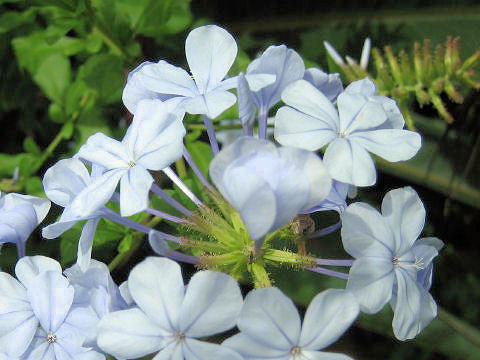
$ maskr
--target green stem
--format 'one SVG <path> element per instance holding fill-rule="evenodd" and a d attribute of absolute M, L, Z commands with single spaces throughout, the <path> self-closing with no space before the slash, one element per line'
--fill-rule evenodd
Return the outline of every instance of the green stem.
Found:
<path fill-rule="evenodd" d="M 474 344 L 480 347 L 480 331 L 474 327 L 442 308 L 440 306 L 438 309 L 438 317 L 448 325 L 454 330 L 460 334 L 465 338 Z"/>
<path fill-rule="evenodd" d="M 123 253 L 117 254 L 113 260 L 109 263 L 108 267 L 110 272 L 117 268 L 117 267 L 122 265 L 126 263 L 136 252 L 140 248 L 143 243 L 143 238 L 145 234 L 140 232 L 135 232 L 133 235 L 133 244 L 129 250 Z M 159 217 L 155 217 L 147 223 L 146 226 L 154 228 L 152 227 L 156 226 L 163 219 Z"/>
<path fill-rule="evenodd" d="M 108 34 L 97 25 L 95 25 L 92 29 L 92 33 L 97 34 L 99 35 L 110 50 L 116 55 L 123 58 L 128 58 L 128 56 L 125 52 Z"/>

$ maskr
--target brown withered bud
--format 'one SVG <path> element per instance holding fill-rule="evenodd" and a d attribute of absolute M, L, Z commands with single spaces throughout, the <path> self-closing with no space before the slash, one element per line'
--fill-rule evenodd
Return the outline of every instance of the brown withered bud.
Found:
<path fill-rule="evenodd" d="M 295 234 L 300 235 L 306 235 L 314 232 L 315 230 L 315 223 L 313 219 L 308 215 L 304 214 L 301 214 L 294 218 L 294 219 L 291 224 L 291 229 Z"/>

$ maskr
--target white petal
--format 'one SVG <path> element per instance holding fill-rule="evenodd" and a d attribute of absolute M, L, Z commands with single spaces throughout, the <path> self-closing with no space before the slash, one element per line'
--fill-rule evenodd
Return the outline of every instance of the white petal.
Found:
<path fill-rule="evenodd" d="M 179 326 L 181 332 L 185 333 L 188 337 L 203 337 L 208 336 L 225 331 L 235 326 L 239 314 L 243 304 L 243 298 L 236 280 L 228 275 L 219 272 L 207 271 L 209 270 L 196 273 L 191 279 L 188 285 L 181 309 Z"/>
<path fill-rule="evenodd" d="M 400 340 L 412 339 L 418 335 L 437 315 L 437 306 L 431 295 L 406 272 L 401 269 L 396 271 L 398 283 L 396 302 L 394 310 L 394 316 L 392 324 L 395 336 Z"/>
<path fill-rule="evenodd" d="M 83 159 L 101 166 L 108 170 L 128 167 L 128 164 L 131 159 L 127 151 L 127 148 L 120 142 L 107 136 L 102 133 L 97 133 L 91 136 L 90 136 L 86 143 L 79 149 L 78 156 Z"/>
<path fill-rule="evenodd" d="M 291 359 L 290 348 L 286 349 L 280 349 L 275 346 L 275 344 L 259 342 L 259 339 L 248 336 L 243 333 L 239 333 L 229 338 L 222 343 L 222 346 L 233 349 L 244 358 L 250 360 L 270 359 L 279 360 L 287 360 Z"/>
<path fill-rule="evenodd" d="M 69 216 L 85 219 L 91 216 L 102 207 L 105 206 L 112 196 L 121 178 L 129 170 L 125 169 L 109 170 L 100 177 L 96 179 L 77 196 L 69 208 Z"/>
<path fill-rule="evenodd" d="M 376 171 L 373 161 L 367 151 L 355 142 L 342 138 L 337 138 L 329 145 L 325 153 L 323 160 L 329 171 L 333 179 L 357 186 L 370 186 L 376 183 Z"/>
<path fill-rule="evenodd" d="M 157 63 L 151 63 L 144 66 L 137 73 L 138 84 L 143 87 L 151 91 L 162 94 L 171 94 L 189 97 L 197 95 L 198 91 L 194 81 L 186 71 L 180 67 L 174 66 L 165 61 L 162 60 Z"/>
<path fill-rule="evenodd" d="M 136 165 L 128 170 L 121 178 L 120 183 L 120 211 L 122 216 L 130 216 L 144 210 L 149 204 L 148 194 L 154 180 L 150 173 L 141 165 Z"/>
<path fill-rule="evenodd" d="M 351 291 L 360 305 L 362 312 L 371 314 L 380 311 L 383 307 L 392 297 L 392 292 L 395 276 L 393 264 L 391 259 L 385 259 L 377 257 L 364 257 L 356 260 L 350 270 L 348 279 L 346 289 Z"/>
<path fill-rule="evenodd" d="M 422 143 L 421 136 L 417 133 L 412 131 L 396 129 L 379 129 L 381 130 L 365 131 L 351 134 L 349 138 L 362 146 L 369 151 L 387 160 L 392 162 L 408 160 L 415 156 L 421 147 Z"/>
<path fill-rule="evenodd" d="M 320 91 L 310 83 L 304 80 L 298 80 L 286 87 L 282 94 L 282 100 L 288 105 L 300 111 L 317 119 L 321 122 L 326 124 L 331 130 L 338 132 L 339 128 L 339 116 L 337 111 L 329 99 Z"/>
<path fill-rule="evenodd" d="M 19 205 L 27 205 L 32 206 L 35 212 L 36 216 L 36 224 L 35 226 L 42 222 L 48 213 L 51 205 L 50 201 L 46 199 L 34 196 L 12 193 L 6 195 L 2 198 L 3 202 L 3 208 L 6 209 Z"/>
<path fill-rule="evenodd" d="M 159 326 L 166 330 L 177 331 L 181 308 L 184 297 L 184 286 L 180 266 L 175 262 L 166 258 L 153 257 L 149 257 L 134 267 L 129 276 L 128 281 L 128 286 L 131 294 L 136 303 L 148 316 L 153 321 Z"/>
<path fill-rule="evenodd" d="M 220 89 L 214 89 L 205 94 L 186 99 L 183 103 L 186 111 L 191 114 L 203 114 L 208 116 L 209 118 L 214 119 L 227 109 L 234 105 L 236 101 L 236 96 L 230 92 Z"/>
<path fill-rule="evenodd" d="M 329 289 L 315 296 L 308 308 L 304 320 L 299 345 L 303 348 L 311 350 L 317 350 L 325 348 L 337 340 L 351 325 L 357 317 L 359 312 L 359 306 L 353 294 L 345 290 Z"/>
<path fill-rule="evenodd" d="M 253 128 L 254 123 L 255 119 L 255 109 L 253 103 L 253 96 L 246 78 L 244 74 L 240 73 L 238 76 L 238 95 L 239 117 L 242 125 Z"/>
<path fill-rule="evenodd" d="M 21 203 L 10 209 L 2 209 L 0 221 L 5 227 L 3 231 L 7 238 L 2 238 L 1 242 L 6 242 L 7 239 L 17 242 L 24 242 L 27 240 L 31 233 L 38 224 L 35 210 L 33 206 L 27 203 Z M 16 234 L 18 236 L 13 236 L 12 229 Z"/>
<path fill-rule="evenodd" d="M 395 189 L 388 192 L 385 196 L 382 203 L 382 214 L 392 229 L 395 239 L 395 254 L 399 257 L 405 252 L 410 250 L 421 233 L 425 223 L 425 218 L 426 212 L 423 204 L 416 192 L 410 187 Z"/>
<path fill-rule="evenodd" d="M 376 209 L 365 203 L 357 202 L 348 206 L 345 212 L 341 215 L 342 225 L 341 235 L 344 248 L 351 255 L 356 258 L 367 256 L 376 256 L 386 258 L 393 258 L 395 249 L 395 241 L 392 231 L 386 221 Z"/>
<path fill-rule="evenodd" d="M 34 348 L 32 348 L 31 352 L 29 352 L 28 356 L 26 356 L 25 360 L 57 360 L 54 351 L 54 347 L 49 344 L 45 341 L 41 341 L 43 342 L 38 342 Z"/>
<path fill-rule="evenodd" d="M 328 171 L 320 158 L 315 153 L 299 149 L 287 147 L 283 147 L 278 149 L 280 155 L 283 159 L 287 159 L 301 171 L 299 173 L 301 177 L 307 177 L 309 186 L 307 201 L 303 206 L 301 210 L 307 209 L 318 203 L 327 197 L 330 192 L 332 181 Z M 302 190 L 301 183 L 297 179 L 293 179 L 297 184 L 297 193 L 297 198 Z M 288 178 L 281 180 L 287 182 Z M 290 197 L 290 202 L 292 201 Z"/>
<path fill-rule="evenodd" d="M 111 355 L 120 359 L 129 359 L 142 357 L 159 350 L 164 346 L 164 331 L 156 324 L 147 315 L 137 308 L 115 312 L 105 315 L 100 322 L 98 326 L 98 333 L 97 342 L 99 347 L 104 351 Z"/>
<path fill-rule="evenodd" d="M 54 332 L 62 325 L 73 302 L 74 290 L 67 280 L 62 274 L 55 271 L 48 271 L 39 274 L 35 279 L 31 281 L 27 290 L 28 297 L 34 312 L 44 330 L 48 332 L 50 331 Z"/>
<path fill-rule="evenodd" d="M 324 94 L 330 102 L 335 102 L 337 97 L 343 90 L 343 85 L 340 76 L 340 74 L 336 73 L 332 74 L 328 74 L 317 68 L 310 68 L 305 71 L 303 79 L 307 81 Z"/>
<path fill-rule="evenodd" d="M 303 78 L 305 67 L 302 59 L 298 53 L 291 49 L 289 49 L 284 45 L 278 46 L 269 46 L 261 56 L 250 63 L 247 69 L 247 75 L 256 74 L 272 74 L 276 76 L 275 83 L 263 88 L 254 94 L 254 100 L 258 108 L 269 109 L 279 101 L 283 91 L 287 86 L 295 81 Z"/>
<path fill-rule="evenodd" d="M 269 85 L 273 84 L 276 80 L 276 75 L 274 74 L 246 74 L 245 77 L 252 92 L 253 91 L 257 91 Z"/>
<path fill-rule="evenodd" d="M 235 40 L 226 30 L 214 25 L 206 25 L 192 30 L 187 37 L 185 44 L 185 49 L 187 61 L 200 93 L 204 94 L 218 86 L 221 81 L 226 75 L 235 60 L 237 53 L 237 46 Z"/>
<path fill-rule="evenodd" d="M 79 160 L 75 158 L 61 160 L 47 170 L 43 178 L 43 183 L 45 192 L 48 198 L 58 205 L 65 207 L 71 203 L 77 194 L 79 194 L 90 182 L 90 175 L 84 164 Z"/>
<path fill-rule="evenodd" d="M 42 236 L 47 239 L 53 239 L 58 237 L 71 228 L 79 221 L 81 221 L 84 219 L 72 220 L 63 221 L 61 217 L 58 222 L 51 224 L 47 226 L 42 229 Z"/>
<path fill-rule="evenodd" d="M 316 151 L 332 141 L 338 136 L 337 132 L 327 123 L 320 119 L 303 113 L 287 106 L 283 106 L 276 113 L 275 118 L 274 137 L 279 143 L 285 146 L 292 146 L 312 151 Z"/>
<path fill-rule="evenodd" d="M 387 120 L 387 116 L 381 104 L 369 101 L 365 96 L 354 94 L 345 91 L 337 97 L 337 101 L 340 123 L 340 132 L 348 134 L 357 131 L 374 128 L 382 124 Z"/>
<path fill-rule="evenodd" d="M 133 297 L 131 295 L 130 291 L 128 287 L 128 281 L 124 281 L 121 285 L 120 283 L 119 290 L 121 295 L 124 301 L 129 305 L 133 305 L 134 303 Z"/>
<path fill-rule="evenodd" d="M 169 340 L 170 342 L 168 345 L 161 349 L 161 351 L 151 360 L 183 360 L 185 359 L 184 355 L 183 344 L 179 343 L 178 342 Z"/>
<path fill-rule="evenodd" d="M 244 335 L 253 338 L 257 341 L 276 349 L 281 350 L 288 350 L 292 347 L 298 344 L 301 327 L 299 314 L 293 302 L 278 289 L 274 287 L 252 290 L 247 296 L 237 325 Z"/>
<path fill-rule="evenodd" d="M 381 95 L 377 84 L 373 81 L 367 77 L 366 78 L 352 82 L 345 88 L 345 92 L 352 94 L 367 96 L 374 96 Z"/>
<path fill-rule="evenodd" d="M 60 265 L 56 260 L 43 256 L 38 255 L 36 256 L 28 256 L 20 259 L 17 263 L 15 267 L 15 273 L 17 277 L 22 283 L 26 287 L 28 288 L 30 282 L 38 275 L 43 272 L 48 271 L 53 271 L 62 274 L 62 269 Z"/>
<path fill-rule="evenodd" d="M 352 358 L 348 356 L 343 354 L 326 352 L 316 351 L 303 351 L 302 354 L 303 355 L 305 359 L 314 360 L 353 360 Z"/>
<path fill-rule="evenodd" d="M 97 219 L 88 220 L 85 224 L 80 237 L 78 245 L 77 256 L 77 263 L 84 272 L 88 269 L 90 262 L 94 238 L 97 226 L 101 218 L 95 218 Z"/>
<path fill-rule="evenodd" d="M 143 86 L 139 78 L 139 72 L 143 67 L 155 63 L 146 61 L 139 65 L 129 73 L 127 79 L 127 83 L 124 88 L 122 95 L 122 100 L 126 108 L 133 114 L 136 112 L 136 108 L 138 103 L 142 100 L 147 99 L 161 99 L 169 95 L 162 95 L 157 92 L 152 91 Z"/>

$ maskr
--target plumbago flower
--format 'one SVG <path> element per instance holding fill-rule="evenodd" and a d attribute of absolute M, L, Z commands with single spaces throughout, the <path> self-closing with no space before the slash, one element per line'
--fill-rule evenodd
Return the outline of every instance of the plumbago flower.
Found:
<path fill-rule="evenodd" d="M 275 116 L 275 139 L 283 145 L 294 146 L 313 151 L 318 150 L 327 145 L 324 157 L 324 161 L 332 177 L 336 180 L 358 186 L 370 186 L 376 182 L 376 173 L 374 163 L 368 152 L 371 152 L 389 161 L 399 161 L 411 159 L 421 147 L 421 136 L 417 133 L 402 129 L 404 124 L 403 118 L 393 100 L 377 95 L 371 90 L 365 94 L 360 91 L 364 88 L 376 89 L 376 85 L 369 78 L 353 83 L 338 96 L 337 101 L 338 111 L 326 97 L 310 83 L 300 80 L 290 85 L 282 94 L 282 99 L 288 106 L 281 107 Z"/>
<path fill-rule="evenodd" d="M 327 290 L 317 295 L 310 304 L 306 312 L 302 327 L 299 314 L 293 302 L 278 289 L 274 287 L 252 290 L 247 296 L 237 323 L 240 333 L 226 340 L 223 345 L 232 348 L 247 360 L 267 359 L 290 360 L 310 359 L 319 360 L 346 360 L 351 358 L 345 355 L 319 351 L 335 342 L 350 326 L 358 316 L 359 307 L 354 297 L 350 292 L 343 290 Z"/>
<path fill-rule="evenodd" d="M 313 153 L 304 150 L 288 147 L 277 148 L 271 141 L 249 137 L 240 137 L 232 144 L 224 148 L 212 161 L 210 165 L 210 176 L 220 192 L 240 214 L 250 234 L 254 240 L 260 240 L 268 233 L 273 231 L 288 223 L 300 212 L 308 209 L 322 200 L 328 195 L 331 185 L 331 179 L 320 158 Z"/>
<path fill-rule="evenodd" d="M 103 355 L 83 346 L 85 334 L 94 330 L 95 323 L 89 322 L 91 318 L 91 309 L 73 306 L 74 290 L 67 280 L 62 274 L 60 265 L 55 260 L 41 256 L 21 258 L 16 265 L 15 272 L 19 281 L 5 273 L 0 273 L 0 348 L 11 358 L 20 358 L 24 360 L 42 359 L 47 360 L 63 359 L 82 360 L 97 360 L 106 359 Z"/>
<path fill-rule="evenodd" d="M 343 85 L 339 73 L 330 74 L 326 73 L 321 70 L 317 68 L 310 68 L 305 71 L 303 79 L 310 83 L 327 97 L 327 99 L 333 103 L 335 103 L 338 96 L 343 90 Z"/>
<path fill-rule="evenodd" d="M 389 301 L 394 311 L 393 328 L 395 336 L 401 340 L 412 339 L 437 316 L 437 306 L 428 291 L 431 285 L 433 260 L 443 246 L 443 242 L 436 238 L 418 238 L 423 229 L 425 218 L 425 209 L 416 192 L 409 187 L 389 191 L 382 201 L 382 214 L 365 203 L 352 203 L 342 215 L 342 239 L 345 250 L 356 259 L 350 271 L 346 289 L 353 292 L 363 311 L 369 313 L 376 313 Z"/>
<path fill-rule="evenodd" d="M 105 316 L 99 324 L 98 335 L 98 344 L 105 352 L 122 359 L 132 359 L 158 352 L 154 359 L 196 360 L 201 359 L 237 359 L 235 353 L 218 345 L 197 340 L 198 338 L 210 336 L 233 328 L 243 303 L 243 299 L 238 285 L 234 279 L 223 273 L 208 271 L 197 272 L 191 279 L 187 287 L 183 284 L 180 266 L 170 259 L 149 257 L 133 268 L 128 279 L 128 291 L 137 305 L 130 309 L 111 313 Z"/>
<path fill-rule="evenodd" d="M 163 60 L 156 63 L 144 63 L 130 80 L 138 82 L 138 87 L 146 90 L 145 95 L 150 97 L 154 94 L 171 95 L 183 98 L 182 105 L 187 112 L 193 114 L 203 114 L 211 118 L 215 118 L 236 102 L 236 96 L 227 90 L 237 87 L 237 77 L 224 80 L 237 55 L 237 46 L 233 37 L 226 30 L 214 25 L 206 25 L 192 30 L 187 37 L 185 44 L 185 51 L 187 60 L 192 76 L 182 68 L 174 66 Z M 246 76 L 251 88 L 257 90 L 273 82 L 276 77 L 269 75 L 261 74 L 253 76 Z M 135 103 L 134 95 L 145 90 L 139 90 L 135 93 L 130 87 L 128 93 L 124 93 L 124 103 Z"/>
<path fill-rule="evenodd" d="M 105 205 L 112 195 L 120 181 L 120 210 L 122 216 L 129 216 L 139 212 L 148 207 L 148 194 L 154 180 L 148 170 L 160 170 L 165 168 L 182 156 L 183 148 L 183 137 L 186 133 L 181 119 L 171 113 L 167 112 L 166 105 L 159 100 L 144 100 L 139 103 L 132 122 L 122 142 L 112 139 L 101 133 L 93 134 L 80 149 L 78 153 L 78 157 L 101 166 L 105 169 L 104 174 L 94 181 L 81 192 L 70 205 L 73 212 L 81 217 L 92 213 Z"/>
<path fill-rule="evenodd" d="M 37 197 L 13 193 L 4 195 L 0 191 L 0 246 L 8 242 L 16 244 L 19 257 L 25 256 L 25 243 L 32 232 L 43 220 L 46 216 L 50 208 L 50 201 Z"/>

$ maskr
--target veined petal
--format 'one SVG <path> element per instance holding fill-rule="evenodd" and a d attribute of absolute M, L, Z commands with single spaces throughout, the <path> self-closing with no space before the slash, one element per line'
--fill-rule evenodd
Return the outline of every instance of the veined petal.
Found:
<path fill-rule="evenodd" d="M 349 137 L 351 141 L 358 144 L 367 150 L 391 162 L 408 160 L 415 156 L 422 144 L 421 136 L 417 133 L 409 130 L 391 129 L 381 129 L 379 130 L 365 131 L 352 133 Z"/>
<path fill-rule="evenodd" d="M 253 103 L 253 96 L 246 78 L 244 74 L 240 73 L 238 76 L 238 100 L 239 114 L 239 118 L 243 126 L 246 126 L 252 129 L 254 124 L 255 118 L 255 109 Z"/>
<path fill-rule="evenodd" d="M 339 113 L 341 127 L 340 128 L 341 132 L 345 134 L 352 134 L 356 132 L 360 132 L 373 129 L 383 124 L 388 120 L 387 115 L 381 104 L 369 101 L 366 97 L 359 95 L 353 95 L 345 92 L 339 95 L 337 102 Z"/>
<path fill-rule="evenodd" d="M 91 182 L 89 173 L 84 164 L 79 160 L 75 158 L 61 160 L 47 170 L 43 178 L 43 184 L 45 192 L 48 198 L 55 203 L 63 207 L 70 205 L 74 198 Z"/>
<path fill-rule="evenodd" d="M 97 218 L 86 221 L 79 240 L 77 255 L 77 262 L 82 270 L 85 271 L 88 269 L 90 263 L 91 255 L 96 229 L 98 224 L 101 219 Z"/>
<path fill-rule="evenodd" d="M 248 336 L 243 333 L 239 333 L 225 340 L 222 344 L 222 346 L 233 349 L 244 358 L 248 360 L 275 359 L 273 360 L 291 360 L 290 349 L 279 349 L 269 343 L 260 342 L 258 339 Z"/>
<path fill-rule="evenodd" d="M 33 310 L 44 330 L 48 332 L 55 332 L 64 321 L 73 302 L 74 290 L 67 280 L 62 274 L 55 271 L 48 271 L 39 274 L 34 280 L 30 282 L 27 292 Z"/>
<path fill-rule="evenodd" d="M 244 76 L 251 91 L 257 91 L 275 82 L 276 76 L 272 74 L 254 74 L 249 75 L 245 75 Z M 231 77 L 224 80 L 220 83 L 216 89 L 229 90 L 233 88 L 237 88 L 239 85 L 239 80 L 240 74 L 239 76 Z"/>
<path fill-rule="evenodd" d="M 395 274 L 392 259 L 388 259 L 379 257 L 363 257 L 356 260 L 350 270 L 348 279 L 346 289 L 352 292 L 360 305 L 361 311 L 370 314 L 376 313 L 381 310 L 386 303 L 392 298 L 393 286 L 395 279 Z"/>
<path fill-rule="evenodd" d="M 13 193 L 9 193 L 2 198 L 3 202 L 3 209 L 9 209 L 15 207 L 18 205 L 27 205 L 32 206 L 34 210 L 36 215 L 36 225 L 43 221 L 50 209 L 51 204 L 49 200 L 35 196 L 20 194 Z"/>
<path fill-rule="evenodd" d="M 352 360 L 352 358 L 344 354 L 326 352 L 316 351 L 310 351 L 306 350 L 308 351 L 302 351 L 302 355 L 307 359 L 312 360 Z"/>
<path fill-rule="evenodd" d="M 243 305 L 243 299 L 237 282 L 230 276 L 223 273 L 211 271 L 207 271 L 196 272 L 189 282 L 181 308 L 179 321 L 180 331 L 188 337 L 203 337 L 208 336 L 225 331 L 235 326 L 237 318 Z"/>
<path fill-rule="evenodd" d="M 289 350 L 294 346 L 298 344 L 301 328 L 300 317 L 296 308 L 292 301 L 277 288 L 273 287 L 252 290 L 247 296 L 237 324 L 242 333 L 247 336 L 254 339 L 258 342 L 279 350 Z"/>
<path fill-rule="evenodd" d="M 283 91 L 287 86 L 295 81 L 303 78 L 305 68 L 304 63 L 300 55 L 293 50 L 288 48 L 284 45 L 272 46 L 268 47 L 261 56 L 250 63 L 247 69 L 247 75 L 256 74 L 272 74 L 276 76 L 275 83 L 265 87 L 254 93 L 254 100 L 258 108 L 262 108 L 269 109 L 279 101 Z"/>
<path fill-rule="evenodd" d="M 326 198 L 318 204 L 307 210 L 303 213 L 312 213 L 317 211 L 321 211 L 334 210 L 340 214 L 344 212 L 347 207 L 346 198 L 347 197 L 350 185 L 345 183 L 334 180 L 332 182 L 332 186 L 330 192 Z"/>
<path fill-rule="evenodd" d="M 103 317 L 98 326 L 98 331 L 97 342 L 99 347 L 106 352 L 119 359 L 128 359 L 139 358 L 157 351 L 165 346 L 164 334 L 166 335 L 163 329 L 153 322 L 147 315 L 137 308 L 130 309 L 109 313 Z"/>
<path fill-rule="evenodd" d="M 357 186 L 370 186 L 376 183 L 376 170 L 373 161 L 367 151 L 361 146 L 355 142 L 342 138 L 338 138 L 331 142 L 326 151 L 323 160 L 329 171 L 333 179 Z"/>
<path fill-rule="evenodd" d="M 59 263 L 55 260 L 48 257 L 38 255 L 36 256 L 30 256 L 24 257 L 18 261 L 15 267 L 15 273 L 20 282 L 27 288 L 29 287 L 29 283 L 38 275 L 43 272 L 48 271 L 53 271 L 62 274 L 62 269 Z"/>
<path fill-rule="evenodd" d="M 356 258 L 367 256 L 376 256 L 376 257 L 393 259 L 395 248 L 395 242 L 393 233 L 386 221 L 376 209 L 365 203 L 357 202 L 348 206 L 346 210 L 341 216 L 342 224 L 341 235 L 344 248 L 351 255 Z"/>
<path fill-rule="evenodd" d="M 204 94 L 195 96 L 187 99 L 183 102 L 186 112 L 193 114 L 202 114 L 206 115 L 210 118 L 213 119 L 220 115 L 224 111 L 234 105 L 236 101 L 236 96 L 230 92 L 220 89 L 214 89 Z"/>
<path fill-rule="evenodd" d="M 157 63 L 151 63 L 144 66 L 137 72 L 138 76 L 138 84 L 151 91 L 162 94 L 172 94 L 182 96 L 190 97 L 198 95 L 198 91 L 194 81 L 186 71 L 180 67 L 174 66 L 165 61 L 161 60 Z"/>
<path fill-rule="evenodd" d="M 149 191 L 154 180 L 150 173 L 140 165 L 136 165 L 128 170 L 122 177 L 120 181 L 120 211 L 122 216 L 130 216 L 143 210 L 148 207 L 149 201 L 148 197 Z"/>
<path fill-rule="evenodd" d="M 307 81 L 326 96 L 328 100 L 334 103 L 339 95 L 343 90 L 343 85 L 339 73 L 328 74 L 317 68 L 310 68 L 305 71 L 303 79 Z"/>
<path fill-rule="evenodd" d="M 319 119 L 303 113 L 293 108 L 287 106 L 283 106 L 276 113 L 275 118 L 274 137 L 279 143 L 285 146 L 291 146 L 300 148 L 311 151 L 316 151 L 337 138 L 338 134 L 335 130 L 331 128 L 329 124 Z"/>
<path fill-rule="evenodd" d="M 298 80 L 286 87 L 282 94 L 282 100 L 288 105 L 298 110 L 319 120 L 319 122 L 324 123 L 333 131 L 338 132 L 339 130 L 339 116 L 337 111 L 329 99 L 320 91 L 310 83 L 304 80 Z"/>
<path fill-rule="evenodd" d="M 415 279 L 402 269 L 395 270 L 398 287 L 397 290 L 396 303 L 394 308 L 393 329 L 395 336 L 400 340 L 412 339 L 418 335 L 437 315 L 437 305 L 427 290 L 417 283 Z"/>
<path fill-rule="evenodd" d="M 200 359 L 217 360 L 242 360 L 243 358 L 239 355 L 231 350 L 220 345 L 203 341 L 199 341 L 188 337 L 183 345 L 183 349 L 185 360 L 196 360 Z"/>
<path fill-rule="evenodd" d="M 122 143 L 109 137 L 102 133 L 97 133 L 91 136 L 90 136 L 86 143 L 79 149 L 78 156 L 83 159 L 101 166 L 105 168 L 106 171 L 113 169 L 124 168 L 128 168 L 128 163 L 132 160 L 130 155 L 128 154 L 127 149 Z"/>
<path fill-rule="evenodd" d="M 134 267 L 129 276 L 128 281 L 128 287 L 132 296 L 136 303 L 148 316 L 153 321 L 159 326 L 167 331 L 173 332 L 178 331 L 178 326 L 182 303 L 184 298 L 184 286 L 180 266 L 175 262 L 166 258 L 153 257 L 149 257 Z"/>
<path fill-rule="evenodd" d="M 382 203 L 382 215 L 390 226 L 394 235 L 395 243 L 395 253 L 397 257 L 410 250 L 421 233 L 424 227 L 426 214 L 424 206 L 417 193 L 410 187 L 395 189 L 388 192 L 385 196 Z"/>
<path fill-rule="evenodd" d="M 62 221 L 61 217 L 58 222 L 51 224 L 47 226 L 42 229 L 42 236 L 47 239 L 53 239 L 58 237 L 66 231 L 73 227 L 78 221 L 82 221 L 84 219 L 79 218 L 77 221 L 77 219 L 73 220 Z"/>
<path fill-rule="evenodd" d="M 374 96 L 381 95 L 377 84 L 373 81 L 367 77 L 366 78 L 355 81 L 351 83 L 345 88 L 345 92 L 352 94 L 367 96 Z"/>
<path fill-rule="evenodd" d="M 359 306 L 353 294 L 345 290 L 329 289 L 321 293 L 314 297 L 309 306 L 305 315 L 299 345 L 301 347 L 310 350 L 317 350 L 325 348 L 337 340 L 351 325 L 357 317 L 359 313 Z"/>
<path fill-rule="evenodd" d="M 79 194 L 72 203 L 69 208 L 69 216 L 85 219 L 89 217 L 102 207 L 107 204 L 115 190 L 120 180 L 128 170 L 128 168 L 106 171 L 102 176 L 96 179 Z"/>
<path fill-rule="evenodd" d="M 183 344 L 170 339 L 168 345 L 161 349 L 160 352 L 151 360 L 185 360 L 184 352 L 184 348 Z"/>
<path fill-rule="evenodd" d="M 143 100 L 138 104 L 138 108 L 133 120 L 122 142 L 129 150 L 135 160 L 138 161 L 144 156 L 148 156 L 151 152 L 157 151 L 158 146 L 151 147 L 159 142 L 164 144 L 172 141 L 172 137 L 182 139 L 185 134 L 185 129 L 181 120 L 169 112 L 166 104 L 158 100 Z M 159 154 L 154 154 L 158 157 Z M 160 170 L 156 168 L 154 170 Z"/>
<path fill-rule="evenodd" d="M 7 237 L 0 239 L 1 242 L 6 242 L 6 240 L 12 240 L 16 242 L 25 242 L 28 238 L 33 230 L 38 225 L 36 212 L 32 205 L 25 203 L 21 203 L 7 210 L 8 209 L 1 209 L 1 218 L 0 220 L 1 224 L 13 230 L 17 236 L 13 236 L 12 232 L 5 228 L 2 231 Z"/>
<path fill-rule="evenodd" d="M 187 61 L 200 93 L 204 94 L 216 88 L 226 75 L 235 60 L 237 53 L 237 46 L 235 41 L 231 34 L 224 29 L 214 25 L 205 25 L 197 28 L 191 31 L 187 37 L 185 44 L 185 50 Z"/>

